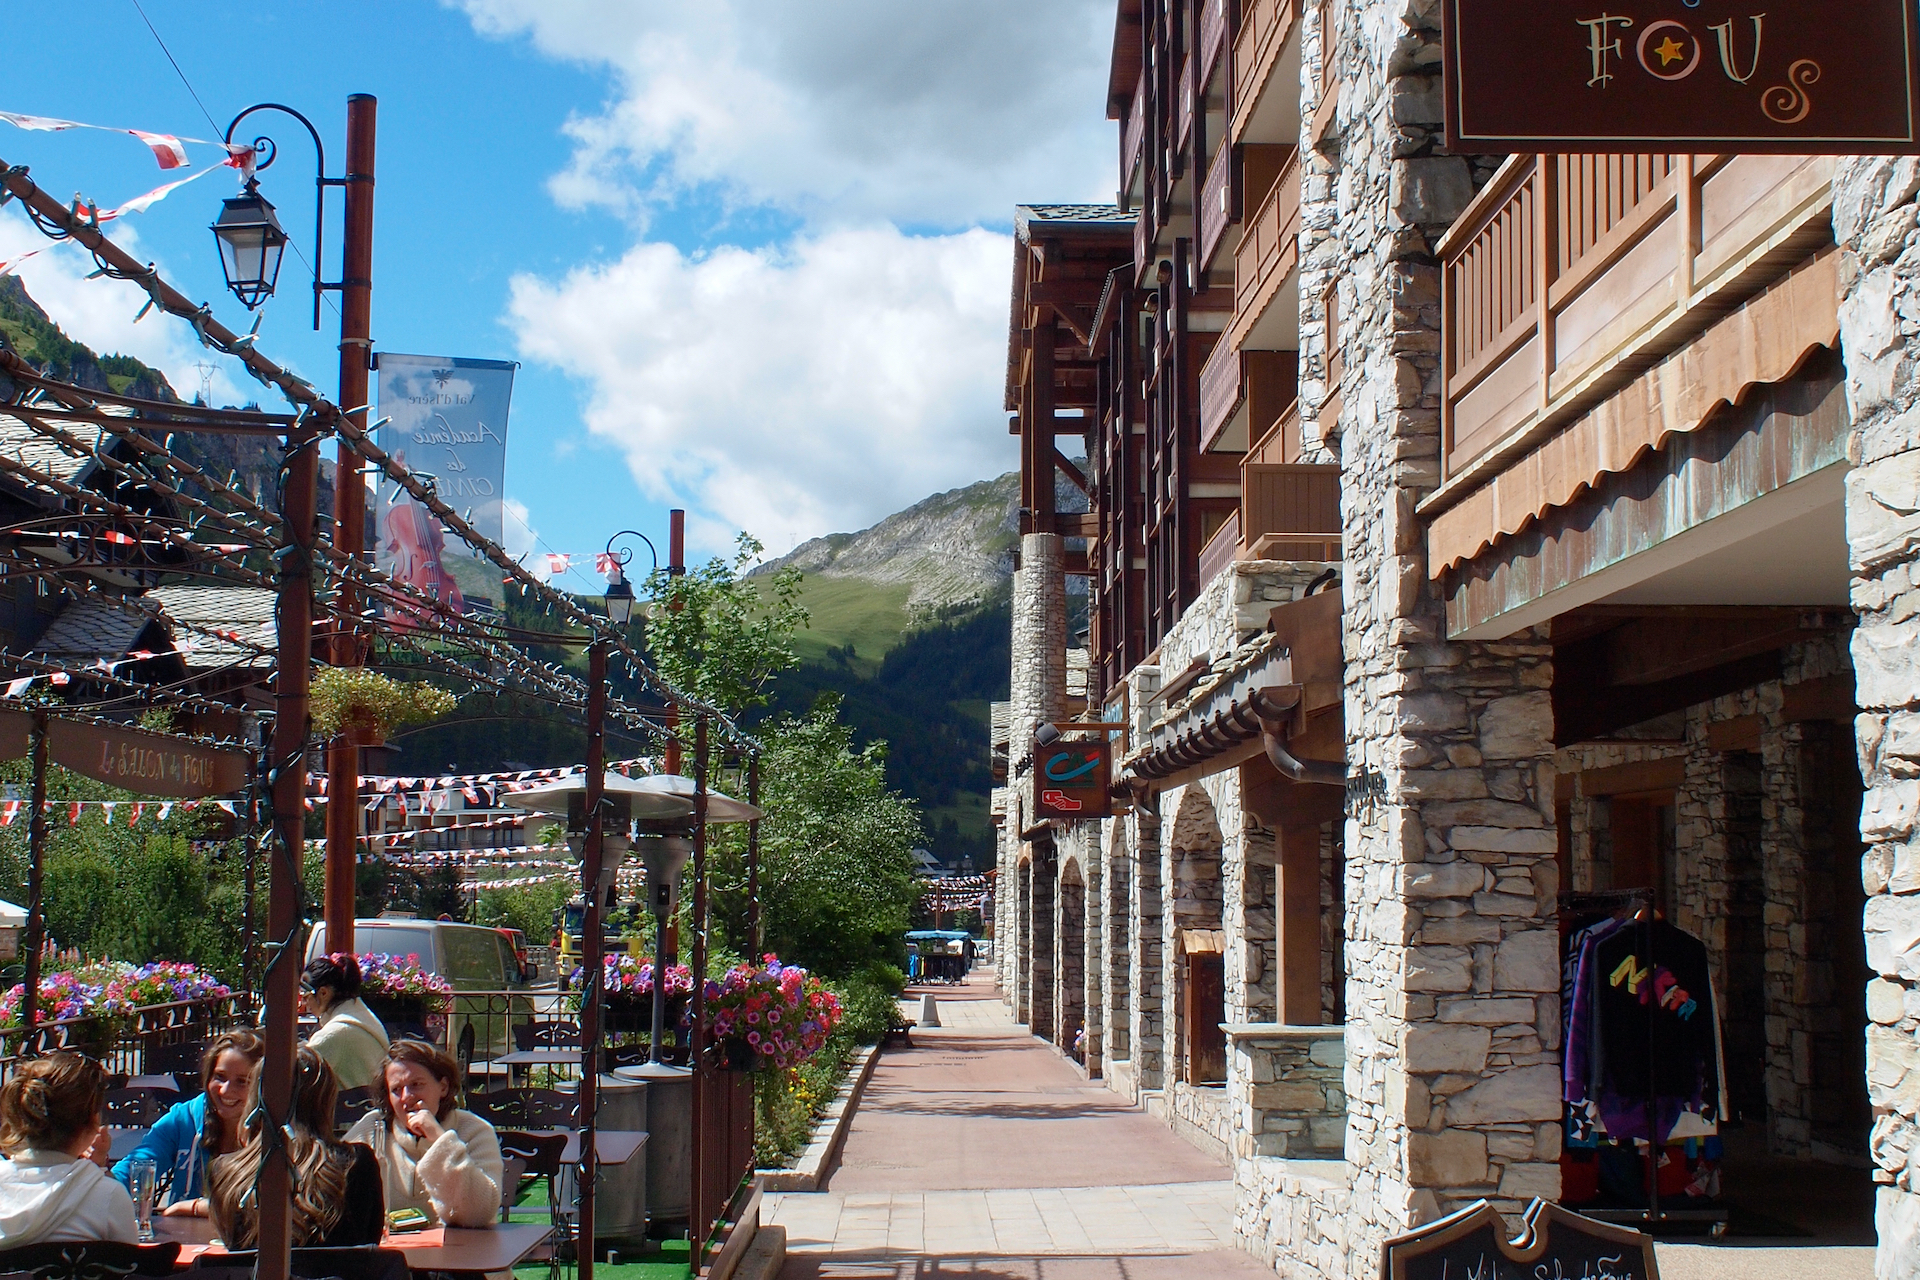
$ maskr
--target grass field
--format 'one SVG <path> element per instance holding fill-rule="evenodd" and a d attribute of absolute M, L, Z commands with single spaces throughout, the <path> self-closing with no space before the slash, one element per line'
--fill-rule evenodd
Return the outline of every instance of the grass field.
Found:
<path fill-rule="evenodd" d="M 802 661 L 829 662 L 827 650 L 853 644 L 855 651 L 854 665 L 861 675 L 872 675 L 887 651 L 896 646 L 908 629 L 909 618 L 906 607 L 910 589 L 907 584 L 885 585 L 852 578 L 808 576 L 802 584 L 801 600 L 811 612 L 811 626 L 796 636 L 796 649 Z"/>

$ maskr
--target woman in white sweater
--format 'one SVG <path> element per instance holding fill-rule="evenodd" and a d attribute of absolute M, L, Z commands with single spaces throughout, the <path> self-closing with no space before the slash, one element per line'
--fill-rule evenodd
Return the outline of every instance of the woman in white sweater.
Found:
<path fill-rule="evenodd" d="M 388 1212 L 409 1208 L 425 1212 L 434 1224 L 479 1228 L 495 1226 L 502 1199 L 503 1163 L 495 1131 L 490 1123 L 456 1106 L 460 1070 L 453 1060 L 424 1042 L 403 1040 L 391 1044 L 381 1069 L 380 1105 L 357 1121 L 344 1140 L 372 1145 L 382 1168 Z M 382 1141 L 376 1127 L 385 1126 Z"/>
<path fill-rule="evenodd" d="M 359 997 L 363 978 L 355 956 L 339 953 L 316 958 L 307 965 L 300 978 L 303 1008 L 319 1017 L 319 1025 L 307 1042 L 329 1064 L 341 1089 L 376 1089 L 389 1035 L 378 1018 Z"/>
<path fill-rule="evenodd" d="M 108 1080 L 100 1064 L 74 1053 L 57 1053 L 23 1064 L 0 1091 L 0 1149 L 8 1158 L 0 1163 L 0 1249 L 45 1242 L 106 1240 L 132 1243 L 138 1240 L 134 1206 L 127 1190 L 109 1176 L 96 1159 L 104 1158 L 106 1142 L 102 1115 Z"/>

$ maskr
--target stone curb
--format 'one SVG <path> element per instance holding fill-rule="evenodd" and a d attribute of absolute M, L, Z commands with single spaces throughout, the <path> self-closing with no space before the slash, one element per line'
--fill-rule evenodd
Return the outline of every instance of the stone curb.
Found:
<path fill-rule="evenodd" d="M 755 1170 L 765 1191 L 814 1192 L 824 1190 L 834 1161 L 843 1143 L 847 1128 L 881 1053 L 882 1045 L 876 1044 L 861 1050 L 838 1094 L 817 1122 L 809 1144 L 793 1168 Z"/>
<path fill-rule="evenodd" d="M 778 1224 L 768 1224 L 758 1229 L 751 1244 L 732 1273 L 731 1280 L 775 1280 L 783 1266 L 786 1258 L 786 1229 Z"/>

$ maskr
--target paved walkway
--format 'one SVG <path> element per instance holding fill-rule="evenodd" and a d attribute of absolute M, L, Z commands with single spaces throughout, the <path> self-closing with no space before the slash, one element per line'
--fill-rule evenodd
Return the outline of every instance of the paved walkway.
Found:
<path fill-rule="evenodd" d="M 1275 1274 L 1231 1242 L 1232 1190 L 1229 1171 L 1099 1084 L 1090 1082 L 1014 1023 L 992 987 L 990 968 L 980 968 L 962 988 L 935 988 L 943 1027 L 913 1032 L 913 1048 L 884 1054 L 857 1112 L 829 1192 L 769 1194 L 763 1219 L 787 1228 L 789 1257 L 780 1280 L 926 1280 L 963 1275 L 978 1280 L 1185 1280 L 1189 1277 L 1270 1278 Z M 1663 1280 L 1761 1276 L 1777 1280 L 1870 1280 L 1873 1264 L 1870 1235 L 1823 1229 L 1825 1222 L 1808 1224 L 1841 1248 L 1799 1240 L 1657 1244 Z M 1780 1178 L 1780 1218 L 1804 1217 L 1817 1192 L 1800 1179 Z"/>
<path fill-rule="evenodd" d="M 983 967 L 961 988 L 935 988 L 943 1027 L 913 1032 L 914 1048 L 883 1055 L 855 1118 L 828 1193 L 769 1195 L 764 1219 L 787 1228 L 789 1257 L 781 1280 L 840 1280 L 965 1275 L 983 1280 L 1168 1280 L 1174 1277 L 1269 1277 L 1274 1273 L 1232 1246 L 1230 1172 L 1097 1083 L 1091 1083 L 1011 1021 Z"/>

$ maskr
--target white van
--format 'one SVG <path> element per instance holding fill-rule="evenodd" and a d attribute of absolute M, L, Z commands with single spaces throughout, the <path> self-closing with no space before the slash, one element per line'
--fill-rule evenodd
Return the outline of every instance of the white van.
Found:
<path fill-rule="evenodd" d="M 495 928 L 424 919 L 379 918 L 354 921 L 354 946 L 357 954 L 382 953 L 400 957 L 417 956 L 420 969 L 447 980 L 457 993 L 444 1025 L 388 1026 L 392 1035 L 410 1034 L 430 1040 L 451 1052 L 464 1069 L 476 1056 L 491 1057 L 513 1049 L 512 1023 L 529 1021 L 534 1007 L 530 998 L 507 994 L 523 988 L 522 973 L 510 939 Z M 308 963 L 327 954 L 325 923 L 314 923 L 306 952 Z"/>

